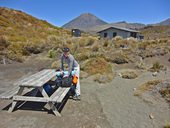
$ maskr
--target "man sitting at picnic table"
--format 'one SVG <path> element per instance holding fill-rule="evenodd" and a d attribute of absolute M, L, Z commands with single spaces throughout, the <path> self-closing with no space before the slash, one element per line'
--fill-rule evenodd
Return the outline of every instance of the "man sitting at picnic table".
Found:
<path fill-rule="evenodd" d="M 67 64 L 68 68 L 68 73 L 70 76 L 73 70 L 74 72 L 74 73 L 78 78 L 78 79 L 75 91 L 75 95 L 73 97 L 74 100 L 80 100 L 80 79 L 79 81 L 80 68 L 78 62 L 74 59 L 73 55 L 70 54 L 70 49 L 68 47 L 64 47 L 62 50 L 63 52 L 61 56 L 61 72 L 63 72 L 66 67 Z"/>

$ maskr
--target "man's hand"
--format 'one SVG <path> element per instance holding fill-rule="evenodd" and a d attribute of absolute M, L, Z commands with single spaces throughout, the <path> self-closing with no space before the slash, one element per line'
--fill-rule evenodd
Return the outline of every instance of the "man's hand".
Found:
<path fill-rule="evenodd" d="M 61 68 L 60 70 L 62 77 L 64 74 L 64 72 Z"/>

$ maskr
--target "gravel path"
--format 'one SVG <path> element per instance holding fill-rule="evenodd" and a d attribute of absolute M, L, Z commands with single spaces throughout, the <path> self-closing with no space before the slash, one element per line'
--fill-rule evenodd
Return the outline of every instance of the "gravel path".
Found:
<path fill-rule="evenodd" d="M 135 88 L 144 83 L 150 80 L 157 79 L 164 79 L 169 78 L 170 74 L 169 70 L 166 75 L 163 71 L 156 77 L 152 77 L 152 74 L 149 72 L 144 73 L 137 78 L 133 80 L 123 79 L 118 76 L 113 80 L 110 84 L 102 86 L 98 89 L 97 94 L 99 98 L 103 108 L 104 113 L 113 128 L 162 128 L 169 119 L 170 121 L 170 110 L 168 104 L 163 100 L 158 100 L 157 102 L 149 103 L 145 102 L 141 99 L 140 98 L 133 95 L 133 88 Z M 150 116 L 151 112 L 154 117 L 154 119 L 150 119 L 149 114 Z"/>

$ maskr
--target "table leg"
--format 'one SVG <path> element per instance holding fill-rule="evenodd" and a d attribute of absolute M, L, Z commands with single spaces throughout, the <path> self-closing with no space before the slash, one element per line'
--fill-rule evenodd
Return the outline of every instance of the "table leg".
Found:
<path fill-rule="evenodd" d="M 56 116 L 62 117 L 61 116 L 61 115 L 58 111 L 55 105 L 55 103 L 50 102 L 46 103 L 48 104 L 50 108 Z M 48 95 L 42 86 L 40 89 L 39 87 L 39 90 L 43 96 L 43 97 L 48 98 L 50 97 Z"/>
<path fill-rule="evenodd" d="M 13 111 L 17 103 L 18 102 L 13 100 L 12 104 L 8 111 L 10 113 Z M 16 95 L 21 95 L 24 89 L 23 87 L 20 87 Z"/>
<path fill-rule="evenodd" d="M 58 111 L 57 108 L 56 108 L 54 103 L 48 103 L 48 104 L 55 115 L 61 117 L 61 115 Z"/>

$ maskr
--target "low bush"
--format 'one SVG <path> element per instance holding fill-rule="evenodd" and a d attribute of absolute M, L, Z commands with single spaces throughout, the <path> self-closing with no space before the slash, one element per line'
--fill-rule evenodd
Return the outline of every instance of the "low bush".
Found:
<path fill-rule="evenodd" d="M 0 36 L 0 50 L 4 50 L 6 48 L 10 45 L 10 43 L 7 38 L 6 36 Z"/>
<path fill-rule="evenodd" d="M 84 71 L 91 75 L 98 74 L 112 73 L 112 65 L 107 62 L 104 58 L 96 57 L 98 58 L 91 58 L 88 60 L 87 61 L 85 64 L 83 70 L 84 68 Z"/>
<path fill-rule="evenodd" d="M 115 76 L 115 74 L 111 73 L 106 74 L 108 73 L 104 74 L 96 74 L 94 78 L 94 81 L 100 83 L 107 83 L 112 81 Z"/>
<path fill-rule="evenodd" d="M 48 57 L 51 58 L 55 58 L 56 56 L 56 51 L 55 51 L 52 49 L 48 51 Z"/>
<path fill-rule="evenodd" d="M 51 64 L 51 68 L 55 69 L 59 69 L 60 67 L 60 62 L 59 61 L 55 61 Z"/>
<path fill-rule="evenodd" d="M 164 66 L 159 63 L 160 62 L 156 62 L 154 63 L 153 64 L 153 65 L 149 70 L 153 72 L 159 72 L 159 71 L 164 69 Z"/>
<path fill-rule="evenodd" d="M 168 84 L 165 88 L 161 88 L 159 91 L 162 96 L 170 103 L 170 84 Z"/>
<path fill-rule="evenodd" d="M 77 54 L 75 58 L 77 59 L 75 60 L 82 61 L 87 60 L 89 57 L 89 53 L 84 52 L 82 53 Z"/>
<path fill-rule="evenodd" d="M 135 96 L 139 96 L 146 91 L 151 90 L 157 85 L 163 81 L 161 80 L 151 80 L 153 81 L 149 81 L 139 86 L 135 92 L 134 93 Z"/>
<path fill-rule="evenodd" d="M 134 71 L 123 71 L 125 72 L 121 72 L 121 74 L 122 78 L 129 79 L 134 79 L 138 77 L 137 73 Z"/>
<path fill-rule="evenodd" d="M 170 128 L 170 122 L 166 124 L 165 125 L 163 128 Z"/>

